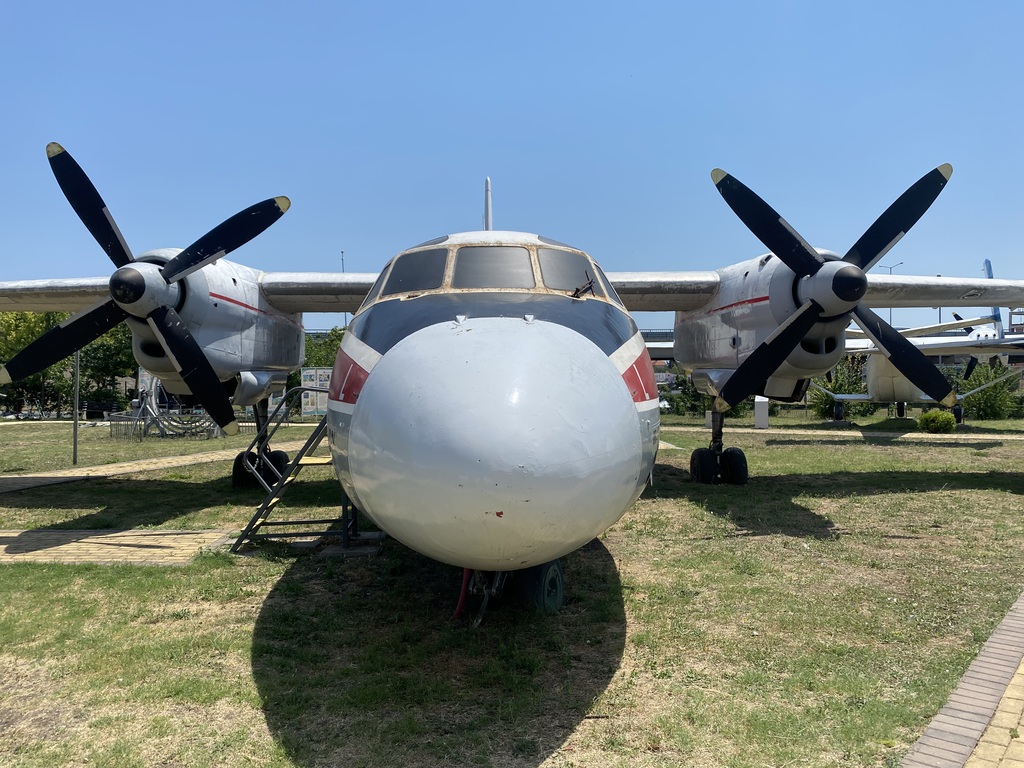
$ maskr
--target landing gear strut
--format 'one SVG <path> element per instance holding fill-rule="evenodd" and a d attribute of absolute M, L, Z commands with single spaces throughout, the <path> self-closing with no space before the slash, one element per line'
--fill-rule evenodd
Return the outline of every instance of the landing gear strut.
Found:
<path fill-rule="evenodd" d="M 521 603 L 538 611 L 552 615 L 558 613 L 564 604 L 564 571 L 561 560 L 556 560 L 514 572 L 506 571 L 488 572 L 468 569 L 464 571 L 462 590 L 457 608 L 452 618 L 456 620 L 462 616 L 467 594 L 479 595 L 481 599 L 472 626 L 478 626 L 482 623 L 490 598 L 500 595 L 511 580 L 515 595 Z"/>
<path fill-rule="evenodd" d="M 694 481 L 707 484 L 718 482 L 737 485 L 745 485 L 748 479 L 747 461 L 741 449 L 733 447 L 723 449 L 724 414 L 717 411 L 712 411 L 712 439 L 709 447 L 697 449 L 691 454 L 690 473 Z"/>

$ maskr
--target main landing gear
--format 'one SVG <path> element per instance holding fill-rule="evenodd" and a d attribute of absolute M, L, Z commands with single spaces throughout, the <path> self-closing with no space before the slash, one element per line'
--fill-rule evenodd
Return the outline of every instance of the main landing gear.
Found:
<path fill-rule="evenodd" d="M 558 613 L 564 604 L 564 569 L 560 559 L 522 570 L 489 572 L 469 569 L 464 570 L 462 589 L 457 607 L 452 618 L 457 621 L 462 615 L 468 595 L 480 596 L 480 603 L 472 625 L 479 626 L 483 620 L 490 598 L 502 595 L 511 583 L 514 595 L 520 603 L 540 612 L 551 615 Z"/>
<path fill-rule="evenodd" d="M 700 483 L 711 484 L 718 482 L 737 485 L 745 485 L 748 479 L 748 471 L 746 457 L 740 448 L 731 447 L 723 449 L 724 414 L 717 411 L 712 411 L 712 439 L 709 447 L 696 449 L 691 455 L 690 466 L 690 473 L 693 480 Z"/>
<path fill-rule="evenodd" d="M 258 487 L 260 482 L 255 473 L 259 473 L 265 485 L 272 488 L 283 474 L 289 463 L 289 457 L 286 452 L 278 450 L 269 450 L 269 440 L 270 432 L 267 428 L 268 421 L 269 399 L 262 399 L 253 408 L 257 431 L 257 438 L 255 442 L 255 450 L 250 450 L 239 453 L 235 458 L 232 469 L 232 489 L 249 489 Z"/>

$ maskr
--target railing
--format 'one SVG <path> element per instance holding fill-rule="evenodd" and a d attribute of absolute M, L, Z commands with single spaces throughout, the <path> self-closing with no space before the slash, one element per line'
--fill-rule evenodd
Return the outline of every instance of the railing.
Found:
<path fill-rule="evenodd" d="M 223 434 L 218 425 L 204 412 L 191 414 L 160 411 L 155 415 L 150 411 L 142 409 L 137 413 L 126 412 L 109 414 L 107 418 L 112 439 L 141 441 L 148 437 L 169 438 L 208 439 L 218 437 Z M 240 433 L 247 434 L 255 433 L 255 425 L 250 421 L 239 421 Z"/>

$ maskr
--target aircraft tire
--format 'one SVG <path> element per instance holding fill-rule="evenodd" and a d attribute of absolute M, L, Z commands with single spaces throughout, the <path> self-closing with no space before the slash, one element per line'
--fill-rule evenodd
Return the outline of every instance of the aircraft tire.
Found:
<path fill-rule="evenodd" d="M 516 577 L 520 584 L 519 591 L 521 598 L 525 604 L 541 612 L 551 615 L 557 614 L 564 605 L 564 571 L 561 560 L 559 559 L 517 572 Z"/>
<path fill-rule="evenodd" d="M 833 420 L 837 422 L 842 421 L 844 417 L 844 407 L 842 403 L 838 401 L 834 403 L 833 412 Z"/>
<path fill-rule="evenodd" d="M 279 476 L 283 476 L 290 460 L 288 455 L 285 451 L 277 450 L 269 452 L 269 463 L 277 473 L 276 475 L 265 463 L 261 468 L 261 473 L 266 483 L 272 487 L 278 482 Z"/>
<path fill-rule="evenodd" d="M 896 402 L 896 414 L 897 418 L 906 418 L 906 402 Z"/>
<path fill-rule="evenodd" d="M 281 450 L 275 450 L 270 452 L 270 460 L 274 467 L 282 474 L 283 474 L 288 465 L 290 459 L 287 453 Z"/>
<path fill-rule="evenodd" d="M 246 452 L 241 452 L 235 457 L 232 469 L 232 488 L 238 490 L 256 488 L 258 483 L 255 477 L 248 469 L 245 464 Z M 254 452 L 248 452 L 251 462 L 255 462 L 256 456 Z"/>
<path fill-rule="evenodd" d="M 719 464 L 717 458 L 712 450 L 708 448 L 700 448 L 693 451 L 690 462 L 690 470 L 691 478 L 696 482 L 707 484 L 713 484 L 719 475 Z"/>
<path fill-rule="evenodd" d="M 727 484 L 738 485 L 746 485 L 748 478 L 748 469 L 745 455 L 741 449 L 735 447 L 731 447 L 724 450 L 720 458 L 720 466 L 722 481 Z"/>

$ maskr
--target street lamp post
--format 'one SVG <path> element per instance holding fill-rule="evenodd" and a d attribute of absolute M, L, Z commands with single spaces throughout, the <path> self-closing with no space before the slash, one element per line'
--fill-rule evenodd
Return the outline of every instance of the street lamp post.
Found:
<path fill-rule="evenodd" d="M 345 269 L 344 250 L 340 250 L 341 262 L 341 270 L 344 275 Z M 347 329 L 348 321 L 347 312 L 343 314 L 343 325 L 345 329 Z"/>
<path fill-rule="evenodd" d="M 902 265 L 904 262 L 901 261 L 896 264 L 891 266 L 883 265 L 879 264 L 878 267 L 888 269 L 891 277 L 892 271 L 897 267 Z M 890 327 L 892 324 L 892 307 L 889 307 L 889 321 Z"/>

